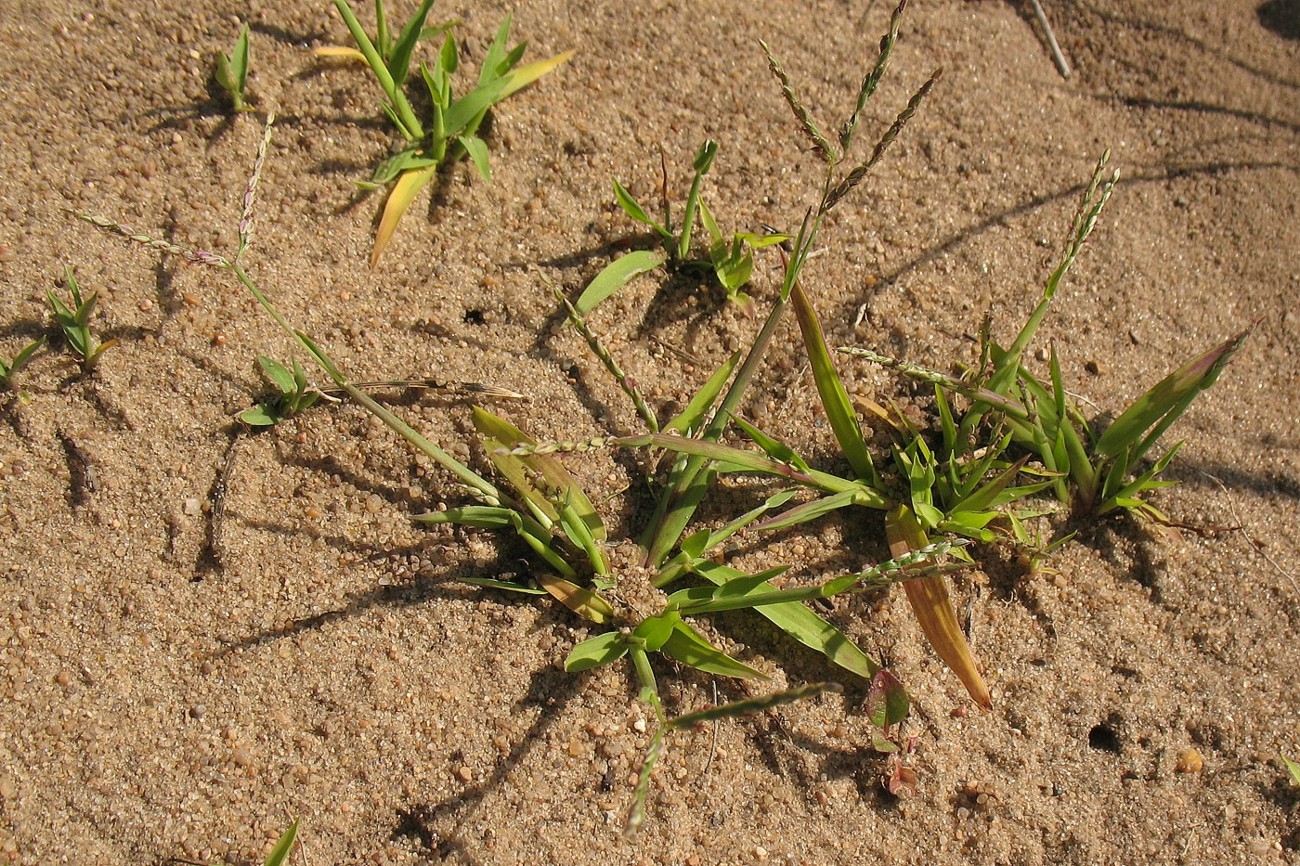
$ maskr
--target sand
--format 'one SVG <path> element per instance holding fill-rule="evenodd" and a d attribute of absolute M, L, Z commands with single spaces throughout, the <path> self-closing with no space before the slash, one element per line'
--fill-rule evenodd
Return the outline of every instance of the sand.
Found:
<path fill-rule="evenodd" d="M 0 357 L 53 329 L 43 299 L 69 265 L 99 303 L 93 327 L 118 341 L 88 377 L 57 341 L 22 372 L 0 410 L 0 858 L 15 863 L 259 862 L 291 819 L 302 819 L 301 863 L 811 863 L 1039 864 L 1300 862 L 1300 799 L 1278 756 L 1300 756 L 1300 596 L 1289 551 L 1299 547 L 1300 441 L 1296 432 L 1300 219 L 1300 9 L 1295 2 L 1048 2 L 1073 77 L 1061 77 L 1028 8 L 997 2 L 916 2 L 888 76 L 862 116 L 861 154 L 936 67 L 944 77 L 889 155 L 829 221 L 804 280 L 833 345 L 861 345 L 944 370 L 973 359 L 980 315 L 1007 341 L 1035 303 L 1094 162 L 1106 147 L 1124 177 L 1039 336 L 1062 355 L 1069 388 L 1099 414 L 1115 413 L 1177 364 L 1257 321 L 1259 327 L 1217 386 L 1189 410 L 1168 441 L 1186 441 L 1155 503 L 1186 529 L 1115 517 L 1085 524 L 1072 544 L 1031 575 L 1005 550 L 980 548 L 952 590 L 995 698 L 982 714 L 926 645 L 900 592 L 838 600 L 827 615 L 910 688 L 916 793 L 900 800 L 884 792 L 863 709 L 865 686 L 749 614 L 711 617 L 703 628 L 771 680 L 744 684 L 659 665 L 664 702 L 673 714 L 806 681 L 842 680 L 845 692 L 674 735 L 656 775 L 645 827 L 631 840 L 621 833 L 649 726 L 625 664 L 571 676 L 561 666 L 572 645 L 596 632 L 557 603 L 471 588 L 463 576 L 526 578 L 535 567 L 520 544 L 486 533 L 419 527 L 410 514 L 466 500 L 456 481 L 350 404 L 322 404 L 270 431 L 248 432 L 232 419 L 266 391 L 254 357 L 293 358 L 294 346 L 227 274 L 135 248 L 69 218 L 65 208 L 93 211 L 196 248 L 233 251 L 244 185 L 268 110 L 279 115 L 263 179 L 249 270 L 293 322 L 315 336 L 356 380 L 435 377 L 448 389 L 383 395 L 413 426 L 485 472 L 468 418 L 474 398 L 544 440 L 638 432 L 633 410 L 555 311 L 547 280 L 574 294 L 617 254 L 653 243 L 613 205 L 611 177 L 656 203 L 662 153 L 675 201 L 684 197 L 691 156 L 707 136 L 720 142 L 706 200 L 727 230 L 794 226 L 816 197 L 820 172 L 767 70 L 757 39 L 769 41 L 827 128 L 847 113 L 890 13 L 885 3 L 447 2 L 472 69 L 507 10 L 532 60 L 576 47 L 575 59 L 491 115 L 492 183 L 460 164 L 414 205 L 376 271 L 367 267 L 377 197 L 358 198 L 354 187 L 393 142 L 363 71 L 318 65 L 309 50 L 347 38 L 331 4 L 10 0 L 0 8 Z M 759 327 L 706 286 L 647 274 L 591 319 L 662 415 Z M 791 319 L 784 323 L 744 410 L 826 469 L 842 469 Z M 738 544 L 729 561 L 744 569 L 791 563 L 793 580 L 811 580 L 885 556 L 877 521 L 866 511 Z M 640 454 L 604 450 L 567 459 L 604 512 L 613 539 L 635 537 L 647 518 Z M 254 114 L 232 117 L 210 90 L 213 61 L 251 21 Z M 866 362 L 843 362 L 850 391 L 875 400 L 904 399 L 915 390 Z M 779 263 L 761 256 L 751 291 L 761 312 L 775 296 Z M 700 516 L 718 521 L 759 494 L 737 481 Z M 525 393 L 527 401 L 466 395 L 463 382 Z"/>

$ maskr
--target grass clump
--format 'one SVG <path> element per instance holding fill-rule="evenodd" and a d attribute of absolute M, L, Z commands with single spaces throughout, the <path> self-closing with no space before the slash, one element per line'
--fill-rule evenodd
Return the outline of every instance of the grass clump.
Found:
<path fill-rule="evenodd" d="M 93 372 L 104 352 L 116 345 L 117 339 L 101 341 L 94 335 L 89 324 L 98 300 L 97 292 L 84 298 L 71 267 L 65 266 L 64 283 L 69 293 L 67 298 L 62 298 L 51 290 L 47 290 L 46 297 L 57 324 L 69 349 L 80 362 L 83 375 Z"/>
<path fill-rule="evenodd" d="M 729 238 L 724 235 L 701 196 L 702 180 L 711 168 L 716 157 L 718 144 L 710 138 L 701 145 L 693 159 L 694 174 L 684 207 L 681 227 L 674 230 L 671 207 L 667 195 L 667 172 L 665 167 L 662 207 L 663 222 L 655 220 L 617 179 L 613 181 L 616 201 L 628 217 L 652 229 L 661 242 L 662 252 L 650 250 L 634 251 L 614 261 L 598 274 L 574 303 L 575 310 L 584 315 L 641 274 L 665 265 L 672 269 L 711 273 L 726 294 L 726 298 L 748 311 L 752 309 L 751 298 L 741 290 L 749 284 L 753 271 L 755 250 L 790 240 L 789 236 L 776 233 L 764 234 L 737 232 Z M 697 222 L 703 225 L 709 236 L 708 259 L 691 258 L 692 240 Z"/>
<path fill-rule="evenodd" d="M 435 0 L 425 0 L 395 36 L 390 28 L 383 0 L 376 0 L 377 31 L 373 39 L 363 28 L 347 0 L 333 0 L 358 48 L 354 49 L 325 48 L 319 54 L 355 57 L 366 61 L 384 94 L 383 110 L 403 138 L 403 148 L 380 163 L 363 187 L 389 189 L 379 220 L 369 265 L 376 267 L 400 220 L 417 194 L 434 179 L 441 166 L 468 157 L 484 180 L 490 180 L 488 147 L 478 132 L 490 108 L 553 70 L 572 56 L 572 50 L 519 68 L 526 44 L 508 47 L 511 18 L 507 15 L 483 59 L 476 86 L 457 98 L 451 83 L 461 64 L 456 41 L 449 31 L 456 21 L 426 29 L 425 23 Z M 428 111 L 423 118 L 417 113 L 405 91 L 413 70 L 412 64 L 417 44 L 443 34 L 442 46 L 432 64 L 418 63 L 419 76 L 427 93 Z"/>
<path fill-rule="evenodd" d="M 239 414 L 240 420 L 253 427 L 272 426 L 292 417 L 314 405 L 322 395 L 308 383 L 305 372 L 297 360 L 292 361 L 292 369 L 267 356 L 258 356 L 257 362 L 264 376 L 277 389 L 277 395 Z"/>

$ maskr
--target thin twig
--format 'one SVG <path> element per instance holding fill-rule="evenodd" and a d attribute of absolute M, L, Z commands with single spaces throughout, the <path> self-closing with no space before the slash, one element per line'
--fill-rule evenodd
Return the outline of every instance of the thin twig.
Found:
<path fill-rule="evenodd" d="M 714 719 L 712 723 L 712 734 L 710 750 L 702 775 L 707 776 L 710 772 L 717 750 L 719 730 L 719 720 Z M 718 691 L 716 679 L 712 681 L 713 701 L 714 706 L 718 706 Z"/>
<path fill-rule="evenodd" d="M 1039 0 L 1030 0 L 1036 17 L 1044 32 L 1051 52 L 1058 69 L 1063 77 L 1068 80 L 1071 76 L 1071 71 L 1068 63 L 1061 50 L 1045 12 Z"/>

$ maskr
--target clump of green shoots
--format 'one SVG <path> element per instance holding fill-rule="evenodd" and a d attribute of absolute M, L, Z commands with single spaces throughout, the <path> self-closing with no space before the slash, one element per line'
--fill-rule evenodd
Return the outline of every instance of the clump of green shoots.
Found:
<path fill-rule="evenodd" d="M 1252 330 L 1253 326 L 1185 363 L 1149 389 L 1107 425 L 1088 420 L 1067 394 L 1059 359 L 1052 348 L 1047 382 L 1031 374 L 1021 361 L 1060 284 L 1089 235 L 1119 176 L 1104 176 L 1108 154 L 1103 154 L 1083 195 L 1059 263 L 1048 280 L 1041 299 L 1011 345 L 1004 349 L 989 338 L 987 325 L 983 330 L 980 365 L 960 380 L 860 349 L 846 348 L 840 351 L 888 365 L 915 379 L 934 384 L 939 401 L 960 395 L 972 407 L 951 434 L 960 454 L 973 454 L 996 430 L 1041 467 L 1060 502 L 1072 505 L 1076 514 L 1098 516 L 1124 509 L 1165 523 L 1169 519 L 1144 497 L 1149 492 L 1171 484 L 1159 478 L 1181 446 L 1175 445 L 1144 469 L 1140 465 L 1163 435 L 1197 397 L 1216 382 Z"/>
<path fill-rule="evenodd" d="M 304 371 L 297 360 L 292 361 L 292 369 L 267 356 L 258 356 L 257 362 L 264 376 L 278 390 L 278 395 L 239 414 L 240 420 L 251 426 L 272 426 L 292 417 L 314 405 L 321 396 L 321 392 L 309 384 Z"/>
<path fill-rule="evenodd" d="M 230 101 L 235 112 L 253 111 L 253 107 L 247 102 L 247 81 L 249 69 L 250 51 L 249 26 L 246 22 L 240 29 L 230 54 L 223 53 L 218 56 L 214 79 Z"/>
<path fill-rule="evenodd" d="M 752 308 L 750 297 L 741 290 L 749 284 L 753 271 L 755 250 L 790 240 L 788 235 L 737 232 L 729 239 L 724 235 L 701 196 L 702 180 L 711 168 L 716 157 L 718 144 L 712 140 L 706 140 L 697 151 L 693 160 L 694 174 L 685 204 L 680 229 L 674 229 L 671 208 L 667 197 L 665 168 L 662 222 L 655 220 L 616 178 L 613 183 L 616 201 L 629 218 L 652 229 L 662 243 L 662 251 L 640 250 L 624 255 L 607 266 L 588 286 L 573 305 L 584 316 L 605 299 L 623 288 L 637 276 L 665 265 L 672 269 L 706 270 L 711 272 L 726 293 L 726 298 L 748 311 Z M 703 225 L 709 236 L 708 259 L 691 259 L 692 239 L 697 221 Z"/>
<path fill-rule="evenodd" d="M 93 372 L 103 353 L 117 343 L 116 338 L 100 342 L 92 332 L 89 321 L 97 303 L 98 297 L 96 292 L 83 299 L 82 293 L 71 267 L 65 266 L 64 281 L 69 293 L 68 300 L 63 299 L 48 289 L 46 293 L 48 303 L 69 348 L 81 364 L 83 375 Z"/>
<path fill-rule="evenodd" d="M 435 0 L 424 0 L 415 14 L 395 37 L 388 23 L 383 0 L 376 0 L 377 33 L 374 38 L 367 34 L 346 0 L 333 0 L 357 45 L 357 50 L 330 48 L 318 52 L 327 55 L 360 57 L 369 65 L 385 96 L 384 111 L 402 136 L 405 147 L 379 164 L 364 188 L 389 188 L 378 226 L 369 264 L 374 268 L 414 197 L 432 181 L 441 166 L 468 156 L 484 180 L 490 180 L 488 147 L 478 132 L 490 108 L 543 76 L 572 56 L 572 50 L 516 69 L 525 49 L 524 43 L 508 49 L 510 16 L 502 23 L 483 60 L 476 86 L 460 97 L 453 96 L 452 79 L 461 64 L 455 38 L 446 32 L 455 22 L 427 29 L 424 24 Z M 412 72 L 412 63 L 418 42 L 445 33 L 440 51 L 432 64 L 418 63 L 418 72 L 427 92 L 428 112 L 422 119 L 404 91 Z"/>
<path fill-rule="evenodd" d="M 12 362 L 0 357 L 0 390 L 7 390 L 13 388 L 13 377 L 25 368 L 38 351 L 45 345 L 46 339 L 42 336 L 26 345 L 14 357 Z"/>

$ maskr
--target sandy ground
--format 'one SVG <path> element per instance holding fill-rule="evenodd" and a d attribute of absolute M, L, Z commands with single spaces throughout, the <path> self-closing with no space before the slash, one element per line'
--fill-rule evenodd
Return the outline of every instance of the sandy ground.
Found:
<path fill-rule="evenodd" d="M 216 272 L 133 248 L 67 218 L 64 207 L 99 212 L 194 246 L 230 251 L 260 118 L 228 116 L 208 90 L 214 54 L 252 21 L 254 104 L 279 111 L 249 269 L 293 321 L 316 336 L 357 380 L 427 376 L 513 388 L 531 399 L 488 404 L 543 439 L 637 431 L 637 418 L 573 334 L 560 327 L 542 275 L 575 293 L 619 251 L 645 242 L 611 202 L 611 176 L 654 202 L 663 152 L 679 198 L 693 151 L 706 136 L 722 146 L 706 195 L 725 227 L 793 226 L 815 197 L 819 172 L 766 70 L 756 39 L 769 41 L 827 125 L 847 111 L 889 13 L 884 3 L 449 2 L 472 64 L 508 9 L 533 59 L 576 47 L 573 62 L 494 112 L 492 184 L 460 166 L 410 213 L 377 271 L 366 267 L 376 199 L 356 200 L 353 185 L 390 146 L 373 85 L 359 70 L 317 68 L 308 50 L 347 36 L 329 3 L 0 1 L 0 357 L 50 329 L 43 298 L 69 264 L 100 301 L 95 327 L 120 341 L 88 378 L 57 344 L 22 373 L 0 422 L 0 854 L 14 863 L 258 862 L 292 817 L 303 819 L 303 863 L 1300 863 L 1300 801 L 1277 756 L 1300 753 L 1300 598 L 1289 551 L 1300 547 L 1297 343 L 1300 339 L 1300 7 L 1294 2 L 1049 2 L 1074 77 L 1060 77 L 1027 9 L 1001 2 L 916 2 L 889 76 L 863 117 L 868 140 L 937 66 L 945 77 L 896 148 L 829 224 L 805 278 L 834 345 L 861 344 L 944 369 L 972 357 L 972 337 L 986 308 L 1005 340 L 1031 308 L 1096 157 L 1107 146 L 1125 178 L 1041 333 L 1062 352 L 1071 389 L 1113 413 L 1180 361 L 1259 320 L 1240 358 L 1176 429 L 1187 442 L 1157 503 L 1180 522 L 1234 532 L 1161 531 L 1125 518 L 1089 525 L 1045 574 L 1026 575 L 994 549 L 954 587 L 994 693 L 995 711 L 980 714 L 926 646 L 901 595 L 837 602 L 831 617 L 907 683 L 915 699 L 917 794 L 901 802 L 883 793 L 862 710 L 864 686 L 675 737 L 657 774 L 647 826 L 631 841 L 619 834 L 647 734 L 626 667 L 568 676 L 560 663 L 589 629 L 559 605 L 475 590 L 455 578 L 527 574 L 521 548 L 485 534 L 420 529 L 408 514 L 463 498 L 454 481 L 349 405 L 322 406 L 272 431 L 250 435 L 231 420 L 265 389 L 252 363 L 258 353 L 290 358 L 293 349 L 237 284 Z M 592 319 L 664 412 L 759 325 L 692 284 L 647 276 Z M 792 323 L 786 322 L 745 410 L 827 467 L 837 465 Z M 845 518 L 735 551 L 741 568 L 791 562 L 803 578 L 878 559 L 884 542 Z M 713 619 L 719 640 L 781 685 L 842 676 L 751 616 Z M 633 457 L 602 452 L 569 461 L 604 506 L 616 538 L 636 534 L 646 517 Z M 473 465 L 467 399 L 455 390 L 392 397 L 411 423 Z M 662 666 L 659 677 L 671 712 L 691 711 L 752 688 Z M 850 362 L 844 372 L 854 392 L 881 399 L 902 393 L 892 375 Z M 763 259 L 753 289 L 761 310 L 772 299 L 777 264 Z"/>

